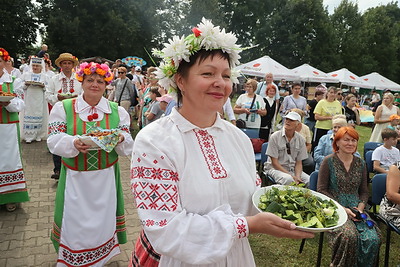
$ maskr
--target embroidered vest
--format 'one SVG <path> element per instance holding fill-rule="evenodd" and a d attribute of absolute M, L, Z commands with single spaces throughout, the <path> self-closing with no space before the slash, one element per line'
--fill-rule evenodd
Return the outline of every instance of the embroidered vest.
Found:
<path fill-rule="evenodd" d="M 117 103 L 111 102 L 109 101 L 112 113 L 110 114 L 104 114 L 104 117 L 102 121 L 94 122 L 85 122 L 81 120 L 78 113 L 76 113 L 74 108 L 76 99 L 67 99 L 62 102 L 66 113 L 67 123 L 67 134 L 75 136 L 84 134 L 93 127 L 98 126 L 104 129 L 113 129 L 117 128 L 119 121 L 118 107 Z M 70 169 L 78 171 L 87 171 L 98 170 L 108 168 L 115 164 L 118 160 L 118 154 L 113 150 L 109 153 L 108 153 L 101 149 L 99 150 L 89 151 L 87 154 L 79 153 L 77 157 L 71 158 L 67 158 L 63 157 L 62 160 L 63 165 Z"/>
<path fill-rule="evenodd" d="M 10 112 L 4 107 L 2 107 L 0 112 L 0 124 L 5 124 L 18 123 L 19 121 L 18 112 Z M 7 92 L 14 93 L 13 83 L 15 79 L 15 77 L 12 77 L 13 82 L 11 83 L 4 83 L 0 86 L 3 88 L 1 88 L 3 92 Z"/>

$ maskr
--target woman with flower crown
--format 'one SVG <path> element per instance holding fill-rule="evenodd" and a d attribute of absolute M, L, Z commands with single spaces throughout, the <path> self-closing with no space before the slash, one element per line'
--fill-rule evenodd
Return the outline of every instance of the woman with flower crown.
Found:
<path fill-rule="evenodd" d="M 281 237 L 300 238 L 312 237 L 312 234 L 295 230 L 295 225 L 270 213 L 258 213 L 251 203 L 251 197 L 261 182 L 257 174 L 251 142 L 243 132 L 230 123 L 221 119 L 219 113 L 232 90 L 232 69 L 238 62 L 240 49 L 234 35 L 214 26 L 210 21 L 203 19 L 193 33 L 185 38 L 173 37 L 163 50 L 156 53 L 164 58 L 157 73 L 160 85 L 166 88 L 176 88 L 178 96 L 179 108 L 174 108 L 171 114 L 150 124 L 138 133 L 133 150 L 131 168 L 131 186 L 138 210 L 143 229 L 136 243 L 129 266 L 256 266 L 247 237 L 251 233 L 263 233 Z"/>
<path fill-rule="evenodd" d="M 7 210 L 11 212 L 17 209 L 18 203 L 29 201 L 29 200 L 21 157 L 19 129 L 19 122 L 18 113 L 24 109 L 25 105 L 22 99 L 22 88 L 23 84 L 20 79 L 14 77 L 7 73 L 5 69 L 5 63 L 10 60 L 10 56 L 4 48 L 0 48 L 0 95 L 6 99 L 0 99 L 0 139 L 2 140 L 0 143 L 0 184 L 0 205 L 5 205 Z"/>
<path fill-rule="evenodd" d="M 47 138 L 48 124 L 48 104 L 45 98 L 45 87 L 47 86 L 49 77 L 45 74 L 45 63 L 43 59 L 31 55 L 30 60 L 29 71 L 24 72 L 21 79 L 25 84 L 23 88 L 24 92 L 25 110 L 20 113 L 21 123 L 21 138 L 25 140 L 27 144 L 30 143 L 34 140 L 38 142 Z"/>
<path fill-rule="evenodd" d="M 111 82 L 113 77 L 112 72 L 106 64 L 89 63 L 81 63 L 75 77 L 82 83 L 83 94 L 71 99 L 66 99 L 55 104 L 50 114 L 49 121 L 49 136 L 47 141 L 50 152 L 62 156 L 62 166 L 57 190 L 53 228 L 51 234 L 51 238 L 58 255 L 57 266 L 102 266 L 112 257 L 120 253 L 119 244 L 126 243 L 123 194 L 121 184 L 118 156 L 126 156 L 132 153 L 133 140 L 129 132 L 130 118 L 125 109 L 116 103 L 108 101 L 103 95 L 107 84 Z M 78 136 L 91 131 L 95 126 L 104 129 L 116 129 L 120 131 L 118 143 L 110 153 L 103 150 L 92 150 L 90 146 L 84 144 Z"/>

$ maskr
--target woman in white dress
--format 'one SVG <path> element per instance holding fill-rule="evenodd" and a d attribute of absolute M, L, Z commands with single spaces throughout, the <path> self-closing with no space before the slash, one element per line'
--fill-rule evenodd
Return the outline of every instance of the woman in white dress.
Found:
<path fill-rule="evenodd" d="M 373 130 L 369 141 L 372 142 L 383 142 L 381 135 L 381 131 L 386 128 L 389 125 L 390 121 L 389 117 L 394 114 L 400 115 L 400 109 L 396 106 L 393 104 L 394 100 L 394 95 L 391 93 L 385 93 L 383 97 L 382 103 L 377 109 L 374 119 L 375 126 Z"/>
<path fill-rule="evenodd" d="M 166 88 L 174 87 L 177 91 L 179 108 L 174 108 L 171 114 L 150 124 L 140 131 L 136 138 L 132 156 L 131 171 L 132 188 L 143 229 L 134 249 L 130 266 L 255 266 L 248 238 L 249 233 L 264 233 L 276 236 L 296 238 L 312 237 L 312 234 L 296 230 L 293 224 L 267 212 L 258 213 L 251 201 L 251 197 L 261 182 L 257 174 L 251 142 L 245 134 L 231 123 L 220 118 L 219 113 L 232 90 L 231 70 L 238 62 L 240 48 L 235 44 L 236 40 L 233 34 L 223 31 L 204 18 L 197 28 L 192 29 L 194 33 L 185 38 L 174 37 L 165 48 L 157 54 L 164 58 L 157 73 L 160 85 Z M 180 47 L 181 51 L 176 51 L 173 47 Z M 206 40 L 213 40 L 209 44 Z"/>
<path fill-rule="evenodd" d="M 122 107 L 118 107 L 117 103 L 111 102 L 102 96 L 108 83 L 112 80 L 112 73 L 106 64 L 89 63 L 82 63 L 75 77 L 82 83 L 83 93 L 76 98 L 68 99 L 58 102 L 54 105 L 49 118 L 49 136 L 47 141 L 50 152 L 62 156 L 62 165 L 57 190 L 53 228 L 51 234 L 51 238 L 58 255 L 57 266 L 102 266 L 114 256 L 120 253 L 119 244 L 127 243 L 124 214 L 124 204 L 118 160 L 118 156 L 126 156 L 132 153 L 133 140 L 129 131 L 130 119 L 129 115 Z M 110 153 L 103 150 L 89 150 L 90 146 L 84 144 L 77 136 L 87 133 L 93 127 L 100 127 L 104 129 L 120 129 L 118 143 Z"/>
<path fill-rule="evenodd" d="M 45 66 L 43 58 L 32 56 L 30 60 L 29 70 L 22 75 L 22 80 L 25 84 L 23 88 L 24 92 L 25 110 L 20 113 L 21 129 L 21 138 L 27 142 L 25 143 L 30 143 L 34 140 L 38 142 L 47 138 L 48 126 L 48 105 L 45 99 L 45 92 L 48 81 L 48 77 L 45 73 Z"/>

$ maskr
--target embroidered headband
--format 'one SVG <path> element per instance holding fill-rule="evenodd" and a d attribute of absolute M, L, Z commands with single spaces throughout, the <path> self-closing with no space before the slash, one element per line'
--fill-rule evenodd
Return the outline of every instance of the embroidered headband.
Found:
<path fill-rule="evenodd" d="M 9 54 L 4 48 L 0 48 L 0 57 L 2 57 L 4 61 L 9 61 L 11 59 Z"/>
<path fill-rule="evenodd" d="M 105 81 L 107 85 L 110 84 L 113 79 L 113 75 L 108 65 L 104 64 L 100 64 L 93 62 L 87 63 L 89 62 L 85 62 L 81 64 L 80 63 L 79 69 L 75 74 L 78 81 L 83 82 L 83 79 L 84 75 L 98 74 L 99 75 L 104 77 L 104 81 Z"/>
<path fill-rule="evenodd" d="M 169 39 L 169 43 L 165 43 L 162 50 L 153 49 L 152 51 L 153 55 L 162 58 L 160 65 L 155 73 L 159 81 L 158 83 L 166 89 L 172 88 L 177 89 L 174 77 L 177 72 L 180 63 L 184 60 L 188 63 L 190 57 L 201 49 L 210 50 L 221 50 L 225 53 L 229 54 L 230 67 L 232 69 L 239 64 L 240 55 L 239 54 L 242 50 L 239 45 L 236 44 L 237 38 L 233 33 L 226 33 L 224 28 L 221 30 L 219 26 L 214 26 L 211 21 L 204 18 L 203 17 L 201 23 L 191 31 L 194 32 L 186 37 L 173 36 L 172 39 Z M 232 70 L 231 79 L 233 83 L 238 83 L 238 73 Z"/>

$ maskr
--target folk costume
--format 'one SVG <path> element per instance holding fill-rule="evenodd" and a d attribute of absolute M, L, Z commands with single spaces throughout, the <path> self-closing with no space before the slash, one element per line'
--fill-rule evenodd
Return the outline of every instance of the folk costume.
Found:
<path fill-rule="evenodd" d="M 18 113 L 24 109 L 24 101 L 19 97 L 21 96 L 22 84 L 20 80 L 13 77 L 4 71 L 3 75 L 0 78 L 0 82 L 1 90 L 4 92 L 17 93 L 16 97 L 12 99 L 8 105 L 4 107 L 0 107 L 0 139 L 3 140 L 0 144 L 0 152 L 2 160 L 0 162 L 0 205 L 7 204 L 24 202 L 29 201 L 29 198 L 21 158 L 19 123 Z M 10 211 L 15 210 L 16 206 L 11 209 L 7 208 Z"/>
<path fill-rule="evenodd" d="M 43 59 L 34 57 L 32 57 L 29 69 L 30 70 L 22 75 L 22 81 L 26 83 L 23 88 L 24 92 L 25 110 L 20 113 L 21 127 L 21 138 L 25 140 L 29 143 L 34 140 L 39 141 L 47 138 L 48 126 L 48 105 L 45 96 L 45 92 L 48 82 L 48 78 L 45 74 L 45 67 Z M 37 64 L 42 66 L 41 73 L 33 73 L 32 64 Z"/>
<path fill-rule="evenodd" d="M 199 128 L 187 120 L 174 108 L 171 114 L 150 124 L 140 131 L 135 140 L 131 169 L 132 189 L 144 231 L 137 241 L 130 266 L 159 266 L 174 266 L 193 266 L 198 264 L 202 266 L 255 266 L 250 246 L 248 240 L 249 230 L 244 216 L 257 214 L 251 202 L 251 196 L 261 182 L 256 172 L 252 146 L 247 136 L 235 126 L 217 116 L 214 126 L 204 129 Z"/>
<path fill-rule="evenodd" d="M 122 108 L 102 97 L 98 104 L 94 108 L 86 103 L 81 94 L 75 99 L 69 99 L 56 103 L 51 112 L 49 122 L 49 129 L 48 146 L 51 152 L 62 157 L 62 166 L 57 191 L 53 228 L 51 238 L 58 255 L 58 261 L 57 266 L 102 266 L 112 257 L 120 253 L 119 244 L 127 243 L 125 225 L 123 196 L 118 159 L 118 155 L 127 156 L 132 152 L 133 140 L 129 132 L 130 117 L 128 113 Z M 90 151 L 86 154 L 81 153 L 75 148 L 73 143 L 77 136 L 85 133 L 96 126 L 106 129 L 119 129 L 123 131 L 124 141 L 118 144 L 109 154 L 102 150 Z"/>

